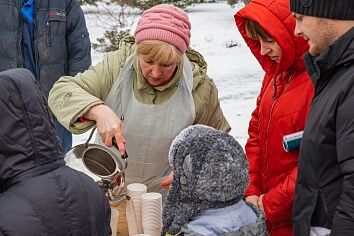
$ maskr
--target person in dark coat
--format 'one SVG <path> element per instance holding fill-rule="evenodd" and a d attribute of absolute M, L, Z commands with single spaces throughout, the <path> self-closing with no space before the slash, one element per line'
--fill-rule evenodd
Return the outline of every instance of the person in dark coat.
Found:
<path fill-rule="evenodd" d="M 349 0 L 290 0 L 290 6 L 296 21 L 295 35 L 302 36 L 309 41 L 309 53 L 305 54 L 305 64 L 315 86 L 315 93 L 308 120 L 305 126 L 300 152 L 297 182 L 293 210 L 294 232 L 296 236 L 319 235 L 326 235 L 339 236 L 354 235 L 354 96 L 354 0 Z"/>
<path fill-rule="evenodd" d="M 39 85 L 32 73 L 26 69 L 12 69 L 0 73 L 0 199 L 0 235 L 24 235 L 29 236 L 52 235 L 93 235 L 102 236 L 111 234 L 110 223 L 110 209 L 108 201 L 103 193 L 94 181 L 89 177 L 82 173 L 65 166 L 63 150 L 55 133 L 45 96 L 40 89 Z"/>
<path fill-rule="evenodd" d="M 64 0 L 60 1 L 52 0 L 0 0 L 0 13 L 1 17 L 0 26 L 0 71 L 16 68 L 27 68 L 34 74 L 38 81 L 44 94 L 48 97 L 49 92 L 53 85 L 60 77 L 65 75 L 74 76 L 79 72 L 86 70 L 91 64 L 91 46 L 83 12 L 77 0 Z M 66 129 L 54 118 L 56 133 L 59 137 L 65 152 L 66 152 L 72 147 L 72 134 Z"/>

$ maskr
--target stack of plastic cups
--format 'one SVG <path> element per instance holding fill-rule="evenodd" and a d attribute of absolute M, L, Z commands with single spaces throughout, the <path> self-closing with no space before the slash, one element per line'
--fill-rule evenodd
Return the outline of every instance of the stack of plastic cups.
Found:
<path fill-rule="evenodd" d="M 113 208 L 111 208 L 111 217 L 110 224 L 112 232 L 112 236 L 116 236 L 117 234 L 117 228 L 118 224 L 119 212 L 117 209 Z"/>
<path fill-rule="evenodd" d="M 127 187 L 127 194 L 130 198 L 126 205 L 126 215 L 128 226 L 129 235 L 132 236 L 138 234 L 143 234 L 142 219 L 141 196 L 147 192 L 147 188 L 146 185 L 138 183 L 132 183 L 134 184 L 129 184 Z"/>
<path fill-rule="evenodd" d="M 151 192 L 153 193 L 146 193 L 141 196 L 142 212 L 142 225 L 144 230 L 144 234 L 148 234 L 151 236 L 159 236 L 161 235 L 162 225 L 162 195 L 159 193 L 155 193 Z"/>

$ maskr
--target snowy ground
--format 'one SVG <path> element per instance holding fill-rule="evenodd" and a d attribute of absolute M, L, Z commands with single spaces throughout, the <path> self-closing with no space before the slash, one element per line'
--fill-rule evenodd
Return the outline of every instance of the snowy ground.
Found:
<path fill-rule="evenodd" d="M 205 58 L 208 64 L 208 74 L 214 81 L 219 91 L 219 96 L 224 113 L 232 128 L 231 134 L 244 146 L 248 136 L 247 133 L 248 124 L 251 113 L 255 107 L 255 100 L 260 88 L 263 75 L 261 68 L 245 44 L 235 25 L 233 16 L 239 7 L 232 8 L 225 2 L 219 2 L 217 3 L 207 3 L 195 5 L 187 9 L 192 26 L 191 47 L 199 51 Z M 85 15 L 90 35 L 91 41 L 95 42 L 96 38 L 101 37 L 106 29 L 101 27 L 105 24 L 97 20 L 95 15 L 86 13 Z M 88 136 L 88 132 L 79 136 L 74 135 L 74 145 L 85 141 Z M 103 54 L 92 51 L 93 64 L 102 59 Z M 239 44 L 239 46 L 231 47 L 226 46 L 232 44 Z M 135 29 L 133 24 L 132 29 Z"/>

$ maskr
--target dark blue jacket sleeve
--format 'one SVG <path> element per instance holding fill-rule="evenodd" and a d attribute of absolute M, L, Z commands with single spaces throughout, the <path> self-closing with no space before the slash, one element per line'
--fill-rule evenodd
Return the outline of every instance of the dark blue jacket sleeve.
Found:
<path fill-rule="evenodd" d="M 66 14 L 67 14 L 66 38 L 68 58 L 68 75 L 75 76 L 78 72 L 82 72 L 88 68 L 91 64 L 91 45 L 87 28 L 83 12 L 77 0 L 67 0 Z"/>

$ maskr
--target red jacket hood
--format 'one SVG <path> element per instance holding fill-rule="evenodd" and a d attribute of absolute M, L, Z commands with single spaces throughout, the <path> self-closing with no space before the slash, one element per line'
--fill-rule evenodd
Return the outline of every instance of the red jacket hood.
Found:
<path fill-rule="evenodd" d="M 304 70 L 304 64 L 302 58 L 303 53 L 308 50 L 308 43 L 301 37 L 294 36 L 295 21 L 289 9 L 289 0 L 253 0 L 243 8 L 236 13 L 234 17 L 238 28 L 242 36 L 254 55 L 257 59 L 265 72 L 271 76 L 276 75 L 285 71 L 290 70 L 299 71 Z M 282 50 L 282 55 L 279 64 L 276 63 L 267 56 L 262 56 L 260 53 L 260 45 L 259 41 L 253 40 L 248 38 L 245 28 L 245 19 L 247 18 L 259 23 L 264 30 L 268 34 L 278 43 Z"/>

